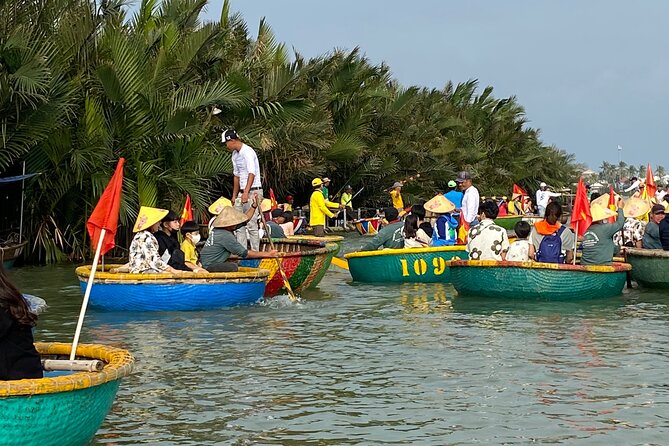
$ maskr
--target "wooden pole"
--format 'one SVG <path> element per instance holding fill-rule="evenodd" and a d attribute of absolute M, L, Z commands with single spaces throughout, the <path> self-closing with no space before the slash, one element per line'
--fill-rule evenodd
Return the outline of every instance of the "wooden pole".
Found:
<path fill-rule="evenodd" d="M 579 228 L 579 221 L 577 220 L 576 224 L 575 239 L 573 255 L 573 265 L 577 264 L 576 263 L 577 251 L 577 245 L 579 233 L 578 226 Z"/>
<path fill-rule="evenodd" d="M 288 292 L 289 296 L 292 301 L 296 301 L 298 300 L 290 284 L 284 271 L 281 263 L 281 259 L 277 256 L 276 259 L 277 266 L 284 282 L 284 286 Z M 264 215 L 260 209 L 261 204 L 258 196 L 256 196 L 255 199 L 259 212 L 260 210 L 261 221 L 270 245 L 270 249 L 274 251 L 274 244 L 271 236 L 271 232 L 267 225 L 265 220 Z"/>
<path fill-rule="evenodd" d="M 100 256 L 101 249 L 106 229 L 102 228 L 99 237 L 98 242 L 91 269 L 80 312 L 70 354 L 70 361 L 74 361 L 76 354 L 76 350 L 81 332 L 90 295 L 90 293 L 97 267 Z"/>

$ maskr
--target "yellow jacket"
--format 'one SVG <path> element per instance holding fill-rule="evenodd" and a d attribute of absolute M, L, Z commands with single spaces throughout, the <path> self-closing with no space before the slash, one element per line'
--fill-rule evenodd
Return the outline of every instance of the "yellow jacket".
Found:
<path fill-rule="evenodd" d="M 325 199 L 321 190 L 315 190 L 312 194 L 310 200 L 310 218 L 309 222 L 310 226 L 325 225 L 325 216 L 334 217 L 334 214 L 327 208 L 330 207 L 339 208 L 338 204 L 329 201 Z"/>

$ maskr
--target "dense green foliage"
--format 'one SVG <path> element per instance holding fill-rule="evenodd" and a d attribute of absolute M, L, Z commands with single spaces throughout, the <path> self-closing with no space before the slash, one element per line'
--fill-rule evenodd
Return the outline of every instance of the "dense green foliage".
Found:
<path fill-rule="evenodd" d="M 219 21 L 204 24 L 198 19 L 207 0 L 145 0 L 131 17 L 120 0 L 0 0 L 0 132 L 0 172 L 7 172 L 26 159 L 29 171 L 43 173 L 27 185 L 29 234 L 41 259 L 54 260 L 63 252 L 78 257 L 87 250 L 84 223 L 121 155 L 126 159 L 122 221 L 126 226 L 133 221 L 139 204 L 181 209 L 185 193 L 192 195 L 195 207 L 201 210 L 215 198 L 231 191 L 231 162 L 216 130 L 233 126 L 260 156 L 266 189 L 272 187 L 280 198 L 290 191 L 304 204 L 312 177 L 326 175 L 333 179 L 333 193 L 346 182 L 365 191 L 355 202 L 379 204 L 388 199 L 382 190 L 397 180 L 415 178 L 404 191 L 408 199 L 429 198 L 461 169 L 472 170 L 479 188 L 486 193 L 508 193 L 514 182 L 532 190 L 540 180 L 558 186 L 573 180 L 576 167 L 573 156 L 541 142 L 537 130 L 527 127 L 523 108 L 513 98 L 495 99 L 491 86 L 478 93 L 476 80 L 457 85 L 448 82 L 442 90 L 403 87 L 393 80 L 388 66 L 372 64 L 356 49 L 349 52 L 336 50 L 312 60 L 289 54 L 285 45 L 276 42 L 268 25 L 262 20 L 255 40 L 240 15 L 231 14 L 226 0 Z M 213 115 L 214 105 L 223 111 Z"/>

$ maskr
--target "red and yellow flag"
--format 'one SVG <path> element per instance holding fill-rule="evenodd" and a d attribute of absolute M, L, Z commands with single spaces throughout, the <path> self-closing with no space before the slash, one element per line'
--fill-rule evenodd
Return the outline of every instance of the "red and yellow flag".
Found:
<path fill-rule="evenodd" d="M 456 244 L 462 245 L 467 243 L 467 237 L 470 226 L 465 220 L 462 211 L 460 215 L 457 240 Z"/>
<path fill-rule="evenodd" d="M 608 208 L 614 211 L 615 212 L 617 212 L 617 208 L 615 194 L 614 190 L 612 185 L 610 185 L 609 197 L 608 204 Z M 617 217 L 611 217 L 608 219 L 609 223 L 613 223 L 615 222 Z"/>
<path fill-rule="evenodd" d="M 657 191 L 657 187 L 655 182 L 654 177 L 650 163 L 648 163 L 645 183 L 646 183 L 645 187 L 645 191 L 648 200 L 653 200 L 655 197 Z"/>
<path fill-rule="evenodd" d="M 583 236 L 592 222 L 592 218 L 590 208 L 590 204 L 588 200 L 584 182 L 583 183 L 583 178 L 580 178 L 578 185 L 570 223 L 571 228 L 574 229 L 578 236 Z"/>
<path fill-rule="evenodd" d="M 270 188 L 269 191 L 271 206 L 271 210 L 277 209 L 278 207 L 278 203 L 275 196 L 274 192 L 272 188 Z"/>
<path fill-rule="evenodd" d="M 184 208 L 181 215 L 180 224 L 183 225 L 185 221 L 189 221 L 193 220 L 193 214 L 191 204 L 191 199 L 189 195 L 187 193 L 186 198 L 186 200 L 184 206 Z"/>
<path fill-rule="evenodd" d="M 513 189 L 512 196 L 520 195 L 521 196 L 528 196 L 527 192 L 521 188 L 521 187 L 514 183 L 513 185 Z"/>

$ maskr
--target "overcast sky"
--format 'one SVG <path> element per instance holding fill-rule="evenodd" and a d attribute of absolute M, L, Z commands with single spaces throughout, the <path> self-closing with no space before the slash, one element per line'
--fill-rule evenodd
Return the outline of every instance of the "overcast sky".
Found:
<path fill-rule="evenodd" d="M 612 0 L 487 0 L 415 0 L 411 2 L 394 0 L 232 0 L 232 10 L 241 12 L 255 36 L 260 18 L 265 17 L 279 39 L 308 57 L 320 55 L 336 47 L 350 49 L 359 46 L 372 62 L 385 61 L 401 84 L 442 88 L 449 79 L 456 83 L 478 78 L 481 87 L 492 85 L 497 97 L 516 96 L 525 109 L 531 126 L 540 129 L 543 141 L 575 154 L 578 161 L 596 169 L 604 160 L 617 163 L 619 154 L 616 146 L 621 145 L 623 162 L 638 164 L 669 165 L 665 143 L 669 78 L 669 2 L 656 0 L 636 2 Z M 222 0 L 210 0 L 207 16 L 219 18 Z"/>

